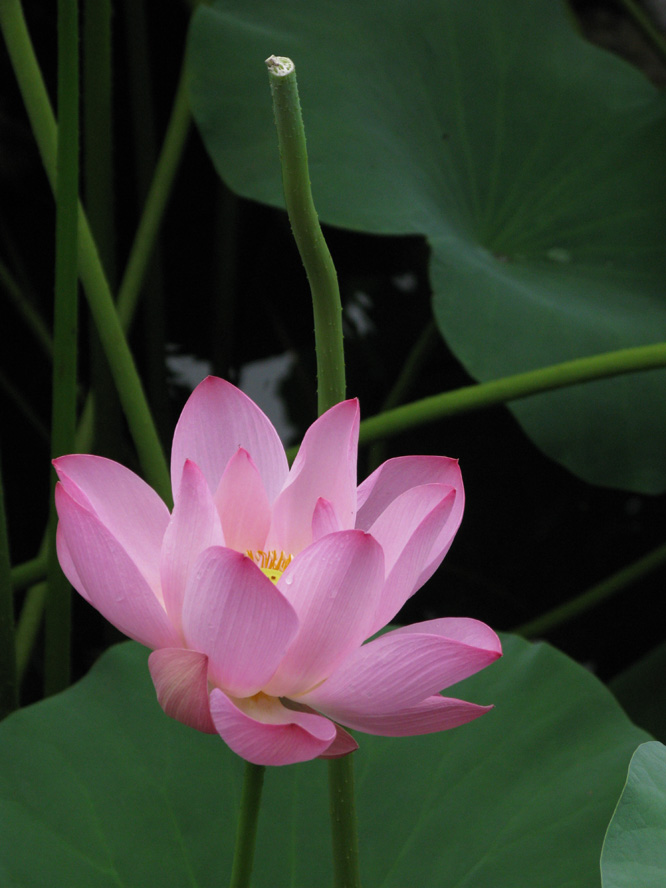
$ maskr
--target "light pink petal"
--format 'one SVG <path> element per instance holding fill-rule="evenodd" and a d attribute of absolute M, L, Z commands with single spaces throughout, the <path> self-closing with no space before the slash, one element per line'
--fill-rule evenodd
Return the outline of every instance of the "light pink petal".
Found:
<path fill-rule="evenodd" d="M 496 633 L 486 624 L 476 619 L 468 618 L 447 617 L 414 623 L 394 629 L 388 635 L 394 637 L 413 634 L 435 634 L 447 639 L 454 640 L 469 646 L 487 650 L 494 653 L 499 657 L 502 653 L 501 643 Z"/>
<path fill-rule="evenodd" d="M 222 524 L 226 546 L 243 552 L 250 550 L 262 550 L 270 527 L 271 513 L 270 504 L 259 472 L 252 459 L 245 449 L 239 448 L 229 461 L 215 493 L 215 500 Z"/>
<path fill-rule="evenodd" d="M 264 690 L 270 695 L 290 697 L 304 692 L 324 679 L 341 663 L 348 653 L 358 647 L 369 635 L 369 628 L 377 607 L 384 577 L 384 560 L 381 547 L 371 536 L 360 531 L 351 530 L 330 534 L 315 542 L 293 560 L 277 583 L 278 588 L 294 607 L 299 621 L 298 632 L 273 677 Z"/>
<path fill-rule="evenodd" d="M 89 597 L 79 576 L 71 556 L 63 530 L 63 525 L 59 521 L 56 532 L 56 548 L 58 560 L 61 568 L 66 578 L 74 588 L 85 600 L 89 602 Z"/>
<path fill-rule="evenodd" d="M 318 758 L 327 759 L 340 758 L 353 752 L 358 748 L 358 744 L 352 736 L 340 726 L 336 724 L 336 736 L 333 742 Z"/>
<path fill-rule="evenodd" d="M 354 399 L 337 404 L 316 420 L 306 433 L 285 485 L 274 505 L 271 538 L 275 538 L 278 547 L 290 554 L 297 554 L 312 542 L 312 521 L 317 501 L 322 497 L 331 503 L 342 530 L 354 528 L 356 508 L 356 480 L 359 415 L 358 401 Z"/>
<path fill-rule="evenodd" d="M 249 558 L 228 548 L 214 547 L 202 553 L 190 575 L 182 611 L 182 624 L 187 646 L 207 654 L 209 658 L 209 679 L 233 696 L 244 697 L 257 694 L 271 678 L 298 628 L 298 620 L 293 608 L 276 587 Z"/>
<path fill-rule="evenodd" d="M 440 546 L 442 528 L 448 523 L 452 510 L 455 506 L 456 491 L 448 486 L 440 484 L 431 484 L 409 489 L 392 501 L 371 526 L 370 532 L 382 546 L 386 561 L 386 580 L 376 615 L 371 630 L 372 634 L 387 624 L 425 581 L 424 575 L 434 571 L 444 557 L 441 548 L 433 559 L 433 546 Z"/>
<path fill-rule="evenodd" d="M 501 646 L 494 632 L 477 621 L 433 620 L 387 633 L 353 652 L 337 670 L 315 690 L 300 697 L 299 701 L 326 713 L 329 717 L 351 727 L 360 717 L 385 715 L 414 706 L 435 693 L 475 673 L 501 656 Z"/>
<path fill-rule="evenodd" d="M 187 460 L 184 465 L 182 477 L 170 522 L 164 536 L 161 555 L 161 577 L 163 597 L 167 612 L 174 625 L 180 627 L 182 605 L 188 579 L 197 558 L 204 550 L 214 545 L 220 545 L 224 542 L 218 514 L 205 478 L 194 462 Z"/>
<path fill-rule="evenodd" d="M 413 706 L 380 715 L 360 715 L 347 721 L 348 727 L 371 734 L 392 737 L 413 736 L 437 732 L 460 726 L 479 717 L 493 708 L 451 698 L 446 698 L 436 694 Z"/>
<path fill-rule="evenodd" d="M 67 455 L 52 461 L 63 486 L 70 496 L 96 515 L 129 555 L 154 591 L 159 589 L 159 555 L 164 534 L 169 521 L 169 512 L 165 504 L 150 486 L 137 475 L 118 463 L 98 456 L 88 455 Z"/>
<path fill-rule="evenodd" d="M 159 704 L 167 715 L 189 726 L 206 733 L 217 733 L 210 714 L 207 678 L 207 657 L 203 654 L 185 649 L 165 648 L 153 652 L 150 656 L 148 662 L 150 673 L 156 689 Z"/>
<path fill-rule="evenodd" d="M 368 530 L 390 503 L 400 495 L 411 488 L 434 483 L 448 485 L 456 490 L 455 505 L 447 523 L 441 532 L 443 543 L 442 547 L 447 550 L 461 522 L 464 509 L 464 491 L 461 474 L 457 460 L 438 456 L 405 456 L 386 461 L 359 486 L 357 494 L 357 511 L 356 528 Z"/>
<path fill-rule="evenodd" d="M 215 377 L 208 377 L 199 384 L 185 404 L 174 433 L 171 461 L 172 485 L 177 489 L 185 460 L 189 458 L 199 466 L 207 479 L 211 492 L 215 493 L 228 462 L 241 446 L 251 455 L 261 476 L 270 502 L 274 501 L 288 474 L 288 462 L 278 435 L 270 421 L 255 403 L 232 384 Z"/>
<path fill-rule="evenodd" d="M 312 534 L 313 542 L 330 533 L 336 532 L 342 529 L 332 504 L 327 499 L 320 497 L 316 502 L 312 520 Z"/>
<path fill-rule="evenodd" d="M 230 748 L 244 759 L 258 765 L 286 765 L 313 759 L 321 755 L 337 738 L 336 725 L 320 715 L 286 709 L 276 698 L 261 696 L 257 699 L 231 701 L 220 689 L 213 689 L 210 699 L 210 710 L 217 731 Z"/>
<path fill-rule="evenodd" d="M 59 482 L 56 486 L 55 497 L 61 528 L 71 560 L 89 601 L 102 615 L 127 636 L 151 648 L 178 647 L 181 643 L 178 633 L 169 620 L 164 608 L 130 556 L 98 518 L 75 501 Z"/>

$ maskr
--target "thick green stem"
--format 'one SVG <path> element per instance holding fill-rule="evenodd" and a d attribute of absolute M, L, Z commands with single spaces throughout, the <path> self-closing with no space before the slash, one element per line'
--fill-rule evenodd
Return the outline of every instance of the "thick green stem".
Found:
<path fill-rule="evenodd" d="M 79 274 L 98 333 L 113 376 L 146 479 L 170 506 L 171 500 L 168 468 L 133 360 L 114 306 L 111 294 L 85 214 L 79 205 L 78 211 L 79 261 Z M 0 24 L 47 175 L 54 190 L 56 181 L 56 124 L 26 26 L 19 0 L 0 0 Z"/>
<path fill-rule="evenodd" d="M 320 414 L 345 398 L 346 387 L 342 330 L 342 315 L 336 270 L 321 230 L 311 194 L 306 144 L 294 64 L 289 58 L 271 56 L 267 61 L 281 159 L 283 184 L 286 206 L 293 233 L 306 271 L 312 294 L 315 328 L 318 386 L 318 410 Z"/>
<path fill-rule="evenodd" d="M 2 472 L 0 466 L 0 720 L 18 707 L 18 684 L 16 663 L 15 624 L 10 565 L 9 543 L 4 503 L 4 494 Z"/>
<path fill-rule="evenodd" d="M 234 859 L 230 884 L 230 888 L 249 888 L 253 864 L 262 789 L 265 771 L 265 767 L 246 762 L 237 831 Z"/>
<path fill-rule="evenodd" d="M 630 586 L 645 576 L 666 564 L 666 543 L 636 561 L 603 580 L 575 598 L 520 626 L 514 630 L 515 633 L 529 638 L 542 636 L 572 620 Z"/>
<path fill-rule="evenodd" d="M 334 888 L 360 888 L 360 879 L 356 813 L 354 791 L 353 762 L 352 755 L 329 760 L 329 800 L 332 831 L 334 875 Z"/>
<path fill-rule="evenodd" d="M 73 451 L 76 425 L 78 322 L 77 224 L 79 168 L 79 69 L 78 0 L 58 0 L 58 110 L 60 122 L 57 139 L 56 204 L 56 242 L 51 456 L 54 458 Z M 45 692 L 49 694 L 65 689 L 70 681 L 71 591 L 68 581 L 61 572 L 55 550 L 55 533 L 57 518 L 52 500 L 50 523 L 50 538 L 45 633 Z"/>
<path fill-rule="evenodd" d="M 267 61 L 279 144 L 286 206 L 292 229 L 311 286 L 315 326 L 318 384 L 318 410 L 320 415 L 332 406 L 345 398 L 346 391 L 341 306 L 336 271 L 320 228 L 311 193 L 304 131 L 294 64 L 289 58 L 271 56 Z M 347 757 L 329 760 L 329 781 L 335 884 L 336 888 L 360 888 L 355 803 L 353 789 L 353 758 Z"/>
<path fill-rule="evenodd" d="M 624 349 L 573 360 L 479 384 L 471 385 L 413 402 L 362 421 L 360 428 L 360 441 L 367 444 L 440 419 L 588 381 L 606 378 L 628 373 L 666 367 L 666 343 Z"/>

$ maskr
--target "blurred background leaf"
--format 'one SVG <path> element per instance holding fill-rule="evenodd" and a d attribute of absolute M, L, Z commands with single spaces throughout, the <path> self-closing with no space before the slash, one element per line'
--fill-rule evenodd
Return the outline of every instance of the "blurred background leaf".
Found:
<path fill-rule="evenodd" d="M 481 0 L 475 4 L 425 0 L 416 6 L 392 0 L 380 5 L 343 0 L 337 3 L 258 0 L 250 5 L 229 0 L 217 0 L 194 14 L 188 52 L 193 113 L 221 178 L 238 194 L 281 207 L 280 171 L 262 60 L 272 52 L 293 57 L 299 73 L 316 205 L 324 222 L 370 233 L 422 234 L 428 239 L 434 314 L 443 337 L 470 374 L 482 381 L 572 358 L 666 339 L 665 254 L 662 238 L 666 217 L 666 103 L 663 96 L 629 65 L 590 45 L 577 34 L 565 3 L 558 0 Z M 666 413 L 666 371 L 652 371 L 533 397 L 509 406 L 526 432 L 545 453 L 589 482 L 648 493 L 666 491 Z"/>

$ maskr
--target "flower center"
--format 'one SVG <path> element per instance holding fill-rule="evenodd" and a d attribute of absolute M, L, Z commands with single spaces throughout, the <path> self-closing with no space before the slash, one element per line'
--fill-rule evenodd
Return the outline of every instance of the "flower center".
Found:
<path fill-rule="evenodd" d="M 272 582 L 276 583 L 282 575 L 292 559 L 293 555 L 288 555 L 281 551 L 279 553 L 275 550 L 266 551 L 260 550 L 247 550 L 246 553 Z"/>

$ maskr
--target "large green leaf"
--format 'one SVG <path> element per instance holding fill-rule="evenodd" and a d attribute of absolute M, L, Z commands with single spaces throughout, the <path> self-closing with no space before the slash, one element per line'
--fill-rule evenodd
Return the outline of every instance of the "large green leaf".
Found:
<path fill-rule="evenodd" d="M 421 233 L 429 240 L 435 315 L 444 338 L 476 379 L 486 380 L 589 354 L 666 339 L 666 253 L 663 242 L 666 219 L 666 103 L 663 96 L 629 65 L 585 43 L 575 32 L 563 0 L 430 0 L 360 3 L 356 0 L 252 0 L 217 0 L 194 15 L 188 51 L 192 108 L 207 147 L 221 176 L 238 194 L 282 206 L 279 162 L 263 58 L 274 52 L 296 61 L 308 140 L 315 201 L 324 222 L 379 233 Z M 515 402 L 511 408 L 529 435 L 548 454 L 590 482 L 649 492 L 666 490 L 666 372 L 658 370 L 572 388 Z"/>
<path fill-rule="evenodd" d="M 360 736 L 360 750 L 355 753 L 364 884 L 378 888 L 417 886 L 437 888 L 596 888 L 602 838 L 620 792 L 631 753 L 648 736 L 629 721 L 606 689 L 589 673 L 552 648 L 506 636 L 504 659 L 456 688 L 457 693 L 475 701 L 496 703 L 494 711 L 461 729 L 423 738 L 395 739 Z M 0 727 L 0 884 L 5 888 L 127 888 L 219 886 L 229 874 L 242 765 L 218 738 L 199 734 L 165 717 L 158 706 L 146 666 L 147 651 L 128 642 L 106 653 L 87 677 L 69 691 L 10 716 Z M 268 771 L 259 835 L 255 887 L 321 888 L 331 881 L 325 763 L 313 763 Z"/>
<path fill-rule="evenodd" d="M 658 741 L 643 743 L 636 751 L 631 761 L 625 786 L 610 824 L 604 843 L 601 860 L 602 880 L 603 888 L 662 888 L 666 883 L 666 747 Z"/>

